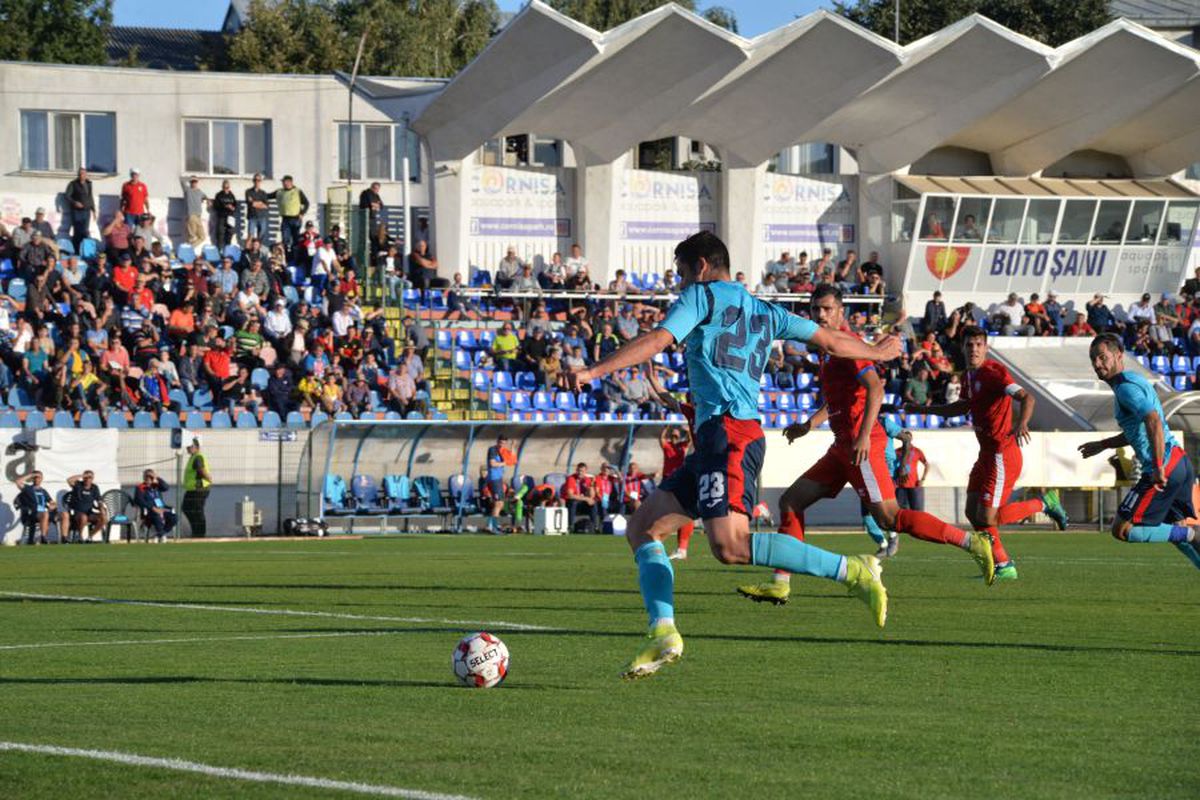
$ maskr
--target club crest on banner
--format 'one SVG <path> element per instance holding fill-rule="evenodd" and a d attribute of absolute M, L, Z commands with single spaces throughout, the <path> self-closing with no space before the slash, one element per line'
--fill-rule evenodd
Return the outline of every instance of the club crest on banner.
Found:
<path fill-rule="evenodd" d="M 970 254 L 970 247 L 960 247 L 946 246 L 937 248 L 931 247 L 926 249 L 925 256 L 926 265 L 932 275 L 941 280 L 945 280 L 957 273 L 965 263 Z"/>

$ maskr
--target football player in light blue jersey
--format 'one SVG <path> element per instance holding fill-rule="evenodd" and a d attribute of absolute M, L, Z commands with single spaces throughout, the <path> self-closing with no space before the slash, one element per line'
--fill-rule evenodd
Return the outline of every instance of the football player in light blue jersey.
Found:
<path fill-rule="evenodd" d="M 1124 370 L 1124 345 L 1116 334 L 1106 333 L 1096 337 L 1091 344 L 1090 355 L 1094 372 L 1113 389 L 1115 401 L 1115 418 L 1123 433 L 1116 436 L 1084 444 L 1078 448 L 1085 459 L 1109 449 L 1131 446 L 1140 471 L 1140 478 L 1123 500 L 1113 521 L 1111 532 L 1118 540 L 1129 542 L 1172 542 L 1200 568 L 1200 554 L 1196 530 L 1178 523 L 1195 515 L 1192 502 L 1194 474 L 1190 461 L 1168 426 L 1158 397 L 1151 384 L 1138 374 Z"/>
<path fill-rule="evenodd" d="M 577 386 L 647 361 L 673 343 L 686 344 L 686 362 L 695 412 L 695 443 L 683 466 L 666 479 L 630 518 L 626 534 L 638 566 L 640 588 L 650 621 L 647 643 L 621 674 L 628 679 L 644 677 L 681 658 L 684 643 L 674 623 L 673 569 L 661 541 L 698 516 L 703 521 L 712 552 L 723 563 L 769 566 L 840 581 L 871 608 L 876 623 L 882 627 L 886 619 L 887 597 L 875 556 L 842 557 L 782 534 L 750 534 L 749 515 L 757 503 L 757 483 L 765 452 L 765 439 L 759 423 L 758 400 L 760 379 L 774 339 L 801 341 L 838 357 L 887 361 L 899 356 L 900 342 L 887 336 L 871 346 L 852 335 L 825 329 L 751 295 L 741 284 L 730 280 L 729 254 L 723 242 L 711 232 L 700 232 L 679 243 L 675 251 L 682 292 L 659 327 L 620 348 L 590 368 L 569 373 Z"/>

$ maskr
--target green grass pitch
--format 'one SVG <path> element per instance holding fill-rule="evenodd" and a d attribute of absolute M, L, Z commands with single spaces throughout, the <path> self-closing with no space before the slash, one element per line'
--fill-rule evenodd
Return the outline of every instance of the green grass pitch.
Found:
<path fill-rule="evenodd" d="M 896 797 L 901 798 L 1200 798 L 1194 755 L 1200 724 L 1194 684 L 1200 662 L 1200 572 L 1171 546 L 1123 545 L 1099 534 L 1010 534 L 1022 579 L 986 589 L 966 553 L 907 540 L 884 572 L 893 603 L 886 632 L 876 631 L 865 608 L 832 583 L 797 577 L 791 604 L 778 609 L 735 597 L 734 586 L 765 572 L 724 567 L 709 557 L 699 534 L 690 560 L 677 566 L 677 614 L 687 649 L 683 661 L 646 681 L 623 685 L 615 676 L 638 645 L 645 624 L 632 559 L 621 539 L 452 536 L 261 543 L 18 548 L 0 552 L 0 741 L 104 749 L 229 767 L 361 782 L 482 798 Z M 0 751 L 0 798 L 329 797 L 350 795 L 56 756 Z M 497 690 L 477 691 L 454 686 L 450 663 L 452 647 L 476 619 L 539 626 L 550 630 L 490 629 L 505 640 L 513 656 L 509 679 Z M 14 592 L 204 605 L 192 608 L 26 599 Z M 866 536 L 812 536 L 813 541 L 844 553 L 869 549 Z M 245 613 L 245 608 L 327 612 L 331 617 Z"/>

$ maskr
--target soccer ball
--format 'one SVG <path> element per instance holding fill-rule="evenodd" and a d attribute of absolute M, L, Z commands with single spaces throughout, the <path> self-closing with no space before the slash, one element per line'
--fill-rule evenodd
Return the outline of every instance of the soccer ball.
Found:
<path fill-rule="evenodd" d="M 463 637 L 456 646 L 452 655 L 452 666 L 456 678 L 462 685 L 474 688 L 490 688 L 501 684 L 508 673 L 509 663 L 509 653 L 507 647 L 498 637 L 486 632 L 480 632 Z"/>

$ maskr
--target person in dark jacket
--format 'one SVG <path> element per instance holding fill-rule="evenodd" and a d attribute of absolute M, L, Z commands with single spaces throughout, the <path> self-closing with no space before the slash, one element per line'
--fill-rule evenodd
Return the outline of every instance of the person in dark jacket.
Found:
<path fill-rule="evenodd" d="M 69 182 L 64 193 L 64 200 L 67 212 L 67 217 L 71 225 L 71 239 L 76 253 L 80 253 L 80 247 L 83 240 L 89 238 L 91 221 L 96 211 L 92 182 L 89 178 L 86 169 L 81 167 L 75 179 Z"/>
<path fill-rule="evenodd" d="M 166 503 L 165 494 L 169 489 L 169 485 L 150 468 L 143 472 L 143 481 L 138 486 L 135 492 L 135 505 L 141 510 L 144 524 L 153 529 L 156 541 L 161 543 L 167 534 L 175 527 L 176 515 Z"/>
<path fill-rule="evenodd" d="M 267 407 L 278 414 L 281 419 L 286 419 L 287 414 L 297 407 L 294 397 L 294 386 L 292 377 L 285 362 L 280 361 L 275 364 L 274 373 L 269 379 L 265 390 Z"/>

